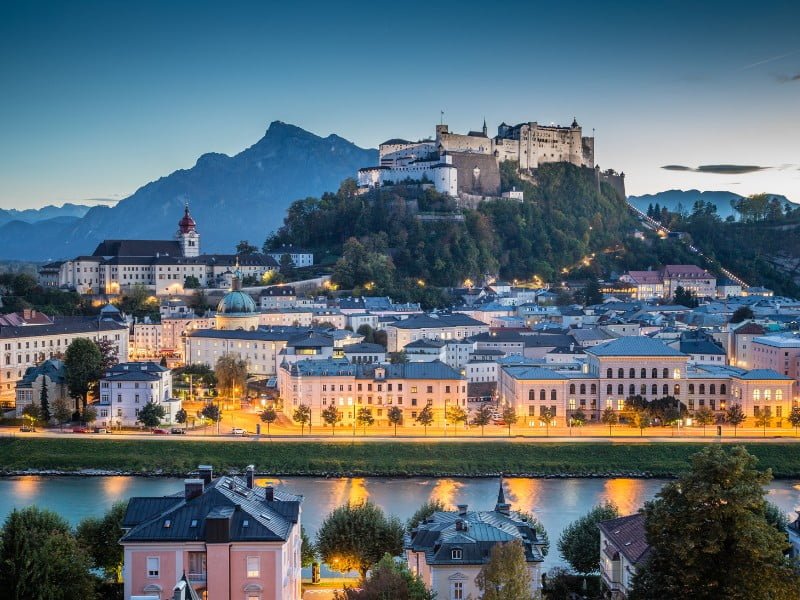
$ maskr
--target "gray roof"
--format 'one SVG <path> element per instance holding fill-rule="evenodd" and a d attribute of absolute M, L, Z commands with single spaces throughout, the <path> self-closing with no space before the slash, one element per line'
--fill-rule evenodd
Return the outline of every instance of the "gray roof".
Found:
<path fill-rule="evenodd" d="M 346 345 L 342 348 L 343 354 L 374 353 L 386 353 L 386 348 L 379 344 L 361 342 L 363 343 L 351 344 Z"/>
<path fill-rule="evenodd" d="M 285 541 L 291 533 L 293 525 L 298 522 L 302 497 L 275 491 L 273 501 L 267 501 L 264 487 L 248 488 L 243 478 L 224 476 L 212 481 L 199 496 L 186 500 L 184 494 L 160 498 L 130 498 L 122 526 L 131 529 L 121 538 L 121 543 L 146 542 L 204 541 L 206 537 L 206 518 L 211 517 L 228 518 L 229 541 Z"/>
<path fill-rule="evenodd" d="M 754 369 L 734 377 L 744 380 L 776 380 L 791 381 L 792 378 L 777 372 L 771 369 Z"/>
<path fill-rule="evenodd" d="M 532 366 L 506 366 L 502 368 L 508 375 L 517 380 L 563 380 L 568 378 L 548 368 Z"/>
<path fill-rule="evenodd" d="M 622 357 L 635 356 L 685 357 L 686 355 L 658 340 L 643 336 L 629 336 L 620 338 L 586 349 L 586 353 L 601 357 L 611 357 L 618 356 Z"/>
<path fill-rule="evenodd" d="M 295 363 L 287 367 L 291 373 L 304 376 L 353 376 L 363 379 L 374 379 L 376 368 L 383 368 L 385 372 L 385 379 L 420 379 L 443 380 L 460 380 L 464 379 L 460 372 L 455 370 L 443 362 L 436 360 L 430 362 L 387 364 L 351 364 L 345 359 L 334 359 L 314 360 L 306 359 Z"/>
<path fill-rule="evenodd" d="M 126 330 L 127 326 L 108 320 L 100 320 L 95 317 L 55 317 L 52 324 L 30 326 L 8 327 L 0 327 L 0 338 L 20 338 L 67 334 L 115 331 Z"/>
<path fill-rule="evenodd" d="M 456 314 L 439 314 L 435 316 L 425 314 L 413 316 L 403 320 L 391 324 L 390 326 L 401 329 L 445 328 L 448 327 L 459 327 L 468 326 L 475 327 L 479 326 L 488 328 L 487 324 L 462 314 L 454 313 Z"/>
<path fill-rule="evenodd" d="M 179 257 L 183 255 L 180 243 L 174 240 L 105 240 L 98 245 L 93 254 L 94 257 L 119 257 L 123 256 L 150 257 L 155 256 L 158 254 Z"/>
<path fill-rule="evenodd" d="M 284 327 L 260 327 L 254 331 L 236 330 L 194 330 L 186 333 L 186 337 L 191 337 L 221 339 L 233 339 L 255 341 L 286 341 L 308 332 L 308 327 L 300 327 L 286 326 Z"/>
<path fill-rule="evenodd" d="M 21 388 L 31 387 L 37 378 L 42 375 L 46 376 L 52 383 L 62 384 L 66 382 L 66 370 L 63 361 L 58 359 L 50 359 L 36 366 L 28 367 L 22 379 L 17 383 L 16 387 Z"/>

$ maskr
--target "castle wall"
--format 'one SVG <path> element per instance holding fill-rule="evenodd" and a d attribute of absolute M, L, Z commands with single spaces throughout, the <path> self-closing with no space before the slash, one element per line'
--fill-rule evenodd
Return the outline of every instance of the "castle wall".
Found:
<path fill-rule="evenodd" d="M 496 196 L 500 196 L 500 175 L 498 162 L 493 155 L 487 154 L 463 153 L 451 153 L 452 161 L 458 172 L 458 193 Z"/>
<path fill-rule="evenodd" d="M 433 141 L 427 142 L 408 144 L 387 144 L 379 146 L 380 166 L 396 166 L 409 163 L 414 160 L 427 157 L 431 154 L 436 152 L 436 144 Z"/>

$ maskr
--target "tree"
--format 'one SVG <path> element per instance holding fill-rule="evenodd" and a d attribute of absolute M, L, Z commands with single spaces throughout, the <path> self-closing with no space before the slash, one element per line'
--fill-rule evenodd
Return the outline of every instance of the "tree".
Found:
<path fill-rule="evenodd" d="M 301 524 L 301 567 L 310 567 L 317 558 L 317 553 L 316 548 L 306 533 L 305 529 Z"/>
<path fill-rule="evenodd" d="M 358 570 L 364 580 L 368 569 L 386 553 L 397 556 L 402 552 L 403 542 L 403 527 L 395 517 L 387 518 L 381 509 L 370 501 L 360 503 L 348 503 L 333 510 L 325 519 L 317 532 L 316 547 L 321 558 L 331 569 L 341 572 Z"/>
<path fill-rule="evenodd" d="M 102 374 L 102 362 L 103 358 L 97 344 L 86 338 L 77 338 L 72 341 L 66 351 L 64 360 L 66 373 L 66 380 L 70 396 L 76 401 L 75 407 L 76 411 L 87 406 L 89 392 Z"/>
<path fill-rule="evenodd" d="M 619 418 L 617 412 L 613 410 L 613 408 L 609 406 L 604 409 L 601 415 L 601 421 L 604 425 L 608 425 L 609 429 L 609 436 L 613 435 L 612 434 L 612 426 L 616 425 L 619 421 Z"/>
<path fill-rule="evenodd" d="M 87 425 L 91 425 L 97 418 L 97 411 L 95 407 L 91 405 L 85 407 L 82 413 L 82 419 Z"/>
<path fill-rule="evenodd" d="M 508 431 L 508 436 L 511 437 L 511 427 L 518 422 L 519 418 L 513 405 L 508 404 L 503 407 L 502 413 L 502 417 L 503 421 L 507 427 Z"/>
<path fill-rule="evenodd" d="M 339 412 L 335 404 L 331 402 L 331 404 L 321 411 L 321 416 L 324 422 L 332 428 L 332 436 L 335 435 L 335 429 L 336 423 L 340 421 L 341 417 Z"/>
<path fill-rule="evenodd" d="M 599 282 L 596 277 L 591 277 L 588 281 L 583 291 L 584 295 L 584 304 L 588 306 L 600 304 L 603 302 L 603 295 L 600 289 Z"/>
<path fill-rule="evenodd" d="M 217 404 L 213 403 L 208 403 L 203 406 L 201 412 L 201 416 L 207 419 L 213 423 L 217 423 L 221 422 L 223 416 L 222 412 Z"/>
<path fill-rule="evenodd" d="M 476 579 L 477 586 L 483 592 L 482 600 L 533 600 L 534 596 L 532 591 L 533 581 L 526 560 L 523 545 L 517 538 L 510 542 L 496 543 L 492 548 L 488 562 L 481 569 Z"/>
<path fill-rule="evenodd" d="M 183 408 L 182 408 L 176 412 L 175 417 L 175 421 L 179 424 L 186 425 L 188 421 L 188 415 L 187 411 Z"/>
<path fill-rule="evenodd" d="M 794 407 L 791 412 L 788 418 L 790 423 L 795 429 L 795 435 L 797 438 L 798 428 L 800 425 L 800 407 Z"/>
<path fill-rule="evenodd" d="M 115 582 L 122 582 L 123 549 L 118 540 L 123 536 L 122 524 L 127 507 L 127 502 L 121 501 L 115 503 L 103 517 L 87 517 L 80 522 L 76 531 L 77 541 L 90 557 L 93 568 L 102 570 L 107 580 Z"/>
<path fill-rule="evenodd" d="M 600 551 L 600 533 L 598 527 L 600 521 L 616 518 L 620 516 L 617 507 L 613 503 L 607 502 L 604 504 L 596 505 L 585 515 L 574 521 L 564 529 L 558 541 L 557 546 L 562 557 L 577 572 L 588 575 L 599 571 Z"/>
<path fill-rule="evenodd" d="M 396 561 L 388 552 L 371 569 L 369 578 L 360 582 L 357 589 L 346 585 L 343 590 L 334 592 L 334 600 L 382 600 L 386 599 L 399 600 L 434 600 L 435 593 L 428 590 L 419 575 L 412 574 L 405 563 Z"/>
<path fill-rule="evenodd" d="M 247 373 L 247 362 L 235 354 L 225 354 L 218 359 L 214 369 L 216 378 L 219 384 L 220 390 L 227 390 L 229 398 L 234 399 L 238 389 L 243 391 Z"/>
<path fill-rule="evenodd" d="M 397 426 L 402 423 L 403 418 L 403 414 L 402 410 L 397 406 L 391 406 L 387 411 L 387 417 L 390 424 L 394 426 L 394 435 L 396 438 L 397 432 Z"/>
<path fill-rule="evenodd" d="M 49 402 L 49 396 L 46 376 L 42 376 L 42 382 L 40 394 L 39 404 L 41 412 L 41 420 L 46 424 L 52 419 Z"/>
<path fill-rule="evenodd" d="M 706 426 L 713 423 L 715 419 L 715 414 L 707 407 L 702 407 L 694 413 L 694 419 L 697 423 L 703 427 L 703 434 L 705 437 L 706 430 Z"/>
<path fill-rule="evenodd" d="M 374 330 L 369 324 L 363 324 L 357 329 L 356 333 L 362 336 L 365 343 L 374 343 Z"/>
<path fill-rule="evenodd" d="M 426 405 L 418 414 L 415 420 L 424 427 L 424 432 L 427 436 L 427 427 L 433 424 L 434 420 L 434 416 L 433 411 L 431 405 Z"/>
<path fill-rule="evenodd" d="M 754 424 L 757 427 L 763 427 L 763 437 L 766 437 L 766 428 L 771 427 L 772 421 L 772 417 L 771 412 L 769 407 L 764 407 L 755 415 Z"/>
<path fill-rule="evenodd" d="M 484 403 L 475 410 L 471 423 L 473 425 L 480 426 L 482 437 L 484 434 L 484 430 L 485 426 L 491 423 L 493 410 L 491 406 L 487 403 Z"/>
<path fill-rule="evenodd" d="M 63 424 L 69 421 L 72 416 L 72 412 L 66 400 L 62 398 L 57 398 L 53 404 L 53 417 L 60 428 L 63 428 Z"/>
<path fill-rule="evenodd" d="M 284 254 L 281 255 L 279 263 L 279 269 L 281 274 L 288 280 L 292 280 L 296 277 L 296 273 L 295 266 L 290 254 Z"/>
<path fill-rule="evenodd" d="M 188 275 L 185 279 L 183 284 L 183 288 L 187 290 L 189 289 L 193 289 L 195 290 L 200 288 L 201 286 L 200 280 L 194 275 Z"/>
<path fill-rule="evenodd" d="M 152 428 L 156 427 L 160 424 L 166 413 L 164 407 L 151 401 L 150 401 L 141 408 L 137 416 L 137 421 L 147 428 Z"/>
<path fill-rule="evenodd" d="M 625 402 L 626 417 L 631 425 L 640 429 L 640 436 L 643 436 L 643 430 L 650 426 L 650 422 L 652 417 L 650 411 L 650 403 L 640 395 L 635 395 L 627 398 Z"/>
<path fill-rule="evenodd" d="M 278 417 L 277 412 L 273 406 L 268 406 L 260 413 L 259 417 L 262 422 L 266 423 L 267 427 L 267 431 L 268 437 L 270 434 L 270 425 L 276 421 Z"/>
<path fill-rule="evenodd" d="M 572 413 L 569 419 L 570 426 L 574 426 L 581 427 L 586 423 L 587 418 L 585 413 L 582 409 L 578 409 Z"/>
<path fill-rule="evenodd" d="M 254 245 L 250 244 L 248 240 L 241 240 L 236 247 L 236 255 L 241 256 L 256 254 L 258 252 L 258 248 Z"/>
<path fill-rule="evenodd" d="M 693 292 L 689 291 L 679 285 L 675 290 L 675 294 L 673 300 L 674 304 L 684 306 L 690 308 L 694 308 L 700 305 Z"/>
<path fill-rule="evenodd" d="M 99 339 L 94 342 L 101 354 L 101 373 L 110 369 L 119 363 L 118 352 L 117 346 L 109 340 L 105 339 Z"/>
<path fill-rule="evenodd" d="M 733 404 L 726 410 L 725 417 L 725 421 L 734 427 L 735 437 L 738 426 L 744 422 L 746 418 L 743 410 L 740 404 Z"/>
<path fill-rule="evenodd" d="M 740 446 L 727 449 L 716 444 L 706 447 L 692 457 L 690 471 L 677 480 L 666 483 L 653 501 L 647 503 L 644 509 L 645 527 L 650 549 L 649 558 L 634 578 L 632 600 L 659 598 L 691 598 L 695 600 L 709 600 L 721 598 L 758 600 L 796 598 L 800 579 L 785 555 L 786 535 L 768 522 L 764 486 L 771 480 L 771 472 L 757 470 L 757 459 Z"/>
<path fill-rule="evenodd" d="M 309 406 L 304 404 L 300 404 L 293 412 L 292 418 L 294 422 L 301 424 L 301 436 L 304 435 L 304 428 L 307 423 L 310 430 L 311 416 L 311 410 Z"/>
<path fill-rule="evenodd" d="M 446 508 L 444 504 L 438 499 L 429 500 L 420 506 L 409 519 L 406 524 L 406 531 L 411 531 L 431 516 L 436 512 L 443 512 Z"/>
<path fill-rule="evenodd" d="M 370 409 L 365 407 L 358 408 L 356 419 L 359 425 L 363 426 L 363 432 L 366 436 L 366 426 L 372 426 L 375 422 L 375 418 L 374 418 Z"/>
<path fill-rule="evenodd" d="M 452 405 L 447 409 L 446 416 L 446 420 L 450 422 L 454 427 L 454 435 L 457 435 L 457 427 L 459 423 L 466 423 L 467 419 L 467 412 L 461 407 L 457 405 Z"/>
<path fill-rule="evenodd" d="M 549 428 L 554 418 L 554 411 L 550 408 L 543 408 L 540 413 L 540 419 L 545 423 L 546 429 L 546 436 L 549 437 Z"/>
<path fill-rule="evenodd" d="M 22 411 L 22 414 L 26 417 L 31 420 L 33 426 L 35 426 L 37 422 L 41 420 L 42 414 L 40 404 L 32 403 L 25 406 Z"/>
<path fill-rule="evenodd" d="M 746 320 L 753 319 L 755 316 L 752 309 L 748 306 L 741 306 L 735 310 L 731 316 L 730 323 L 736 324 L 741 323 Z"/>
<path fill-rule="evenodd" d="M 89 557 L 73 536 L 68 523 L 57 514 L 34 506 L 19 510 L 15 509 L 7 517 L 0 532 L 0 589 L 5 598 L 20 600 L 72 600 L 76 598 L 94 598 L 94 584 L 89 571 L 91 564 Z"/>
<path fill-rule="evenodd" d="M 409 362 L 409 359 L 406 350 L 402 350 L 399 352 L 390 352 L 388 356 L 390 364 L 405 364 Z"/>

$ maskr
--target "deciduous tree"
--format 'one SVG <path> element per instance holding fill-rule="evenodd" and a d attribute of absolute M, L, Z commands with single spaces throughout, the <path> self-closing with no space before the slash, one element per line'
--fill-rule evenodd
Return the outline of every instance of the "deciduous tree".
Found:
<path fill-rule="evenodd" d="M 277 412 L 274 407 L 268 406 L 259 414 L 260 420 L 267 424 L 267 431 L 268 437 L 270 434 L 270 425 L 276 421 L 278 416 Z"/>
<path fill-rule="evenodd" d="M 608 425 L 609 429 L 609 437 L 612 433 L 612 427 L 619 422 L 619 418 L 617 412 L 613 410 L 613 408 L 609 406 L 604 409 L 601 415 L 601 421 L 604 425 Z"/>
<path fill-rule="evenodd" d="M 772 417 L 771 412 L 768 407 L 763 407 L 759 413 L 755 415 L 754 422 L 755 427 L 763 427 L 763 437 L 766 437 L 766 429 L 771 426 L 772 422 Z"/>
<path fill-rule="evenodd" d="M 715 416 L 714 412 L 707 407 L 702 407 L 694 412 L 694 419 L 697 423 L 703 427 L 703 434 L 705 437 L 706 429 L 707 425 L 711 424 L 715 421 Z"/>
<path fill-rule="evenodd" d="M 461 407 L 457 405 L 452 405 L 447 408 L 446 417 L 447 421 L 453 425 L 454 435 L 457 435 L 458 425 L 467 421 L 467 412 Z"/>
<path fill-rule="evenodd" d="M 59 398 L 54 401 L 53 406 L 53 417 L 58 425 L 63 428 L 63 424 L 69 421 L 72 416 L 72 411 L 65 399 Z"/>
<path fill-rule="evenodd" d="M 375 424 L 375 419 L 370 409 L 365 407 L 358 408 L 356 419 L 358 424 L 362 426 L 364 435 L 366 434 L 366 427 Z"/>
<path fill-rule="evenodd" d="M 215 373 L 220 389 L 226 391 L 229 398 L 233 399 L 237 392 L 243 390 L 247 374 L 247 362 L 234 354 L 225 354 L 218 359 L 214 369 Z"/>
<path fill-rule="evenodd" d="M 516 539 L 510 542 L 496 543 L 492 548 L 489 560 L 481 569 L 476 579 L 477 586 L 483 592 L 482 600 L 533 600 L 534 596 L 532 591 L 533 581 L 525 557 L 524 547 L 520 541 Z"/>
<path fill-rule="evenodd" d="M 797 438 L 798 427 L 800 427 L 800 407 L 794 407 L 790 413 L 788 419 L 790 423 L 795 429 L 795 435 Z"/>
<path fill-rule="evenodd" d="M 66 380 L 70 396 L 76 401 L 76 411 L 87 406 L 89 392 L 102 374 L 102 367 L 103 357 L 97 344 L 86 338 L 77 338 L 72 341 L 66 351 L 64 360 L 66 373 Z"/>
<path fill-rule="evenodd" d="M 426 405 L 417 415 L 415 420 L 424 427 L 424 432 L 427 436 L 427 427 L 433 424 L 434 420 L 434 416 L 432 408 L 430 405 Z"/>
<path fill-rule="evenodd" d="M 322 419 L 327 425 L 331 426 L 332 435 L 335 435 L 335 431 L 336 423 L 340 421 L 341 417 L 338 409 L 335 404 L 331 403 L 331 404 L 321 411 L 321 415 Z"/>
<path fill-rule="evenodd" d="M 137 417 L 137 421 L 147 428 L 153 428 L 158 426 L 165 415 L 165 411 L 164 407 L 151 401 L 146 404 L 140 409 Z"/>
<path fill-rule="evenodd" d="M 304 429 L 306 424 L 308 424 L 310 430 L 311 416 L 311 410 L 309 406 L 304 404 L 300 404 L 293 412 L 292 417 L 293 421 L 301 424 L 301 437 L 304 433 Z"/>
<path fill-rule="evenodd" d="M 736 403 L 730 405 L 725 414 L 725 421 L 734 427 L 734 433 L 736 437 L 737 427 L 744 422 L 746 418 L 743 410 L 740 404 Z"/>
<path fill-rule="evenodd" d="M 396 438 L 397 432 L 397 425 L 402 424 L 403 416 L 403 411 L 397 406 L 391 406 L 387 411 L 387 417 L 388 421 L 394 428 L 394 435 Z"/>
<path fill-rule="evenodd" d="M 123 549 L 119 541 L 123 534 L 122 525 L 128 503 L 120 501 L 115 503 L 103 517 L 87 517 L 80 522 L 76 531 L 76 536 L 79 543 L 87 552 L 91 560 L 93 568 L 102 570 L 108 580 L 115 582 L 122 582 Z"/>
<path fill-rule="evenodd" d="M 411 531 L 436 512 L 441 512 L 446 510 L 444 503 L 437 499 L 433 499 L 428 501 L 421 505 L 409 519 L 406 524 L 406 530 Z"/>
<path fill-rule="evenodd" d="M 481 427 L 481 435 L 484 436 L 484 427 L 492 422 L 492 408 L 488 403 L 484 403 L 476 409 L 471 420 L 471 424 Z"/>
<path fill-rule="evenodd" d="M 512 404 L 508 404 L 503 407 L 502 413 L 502 417 L 503 421 L 507 427 L 509 438 L 511 435 L 511 427 L 517 423 L 519 419 L 515 408 Z"/>
<path fill-rule="evenodd" d="M 435 593 L 428 590 L 420 577 L 411 573 L 405 563 L 396 561 L 391 555 L 385 554 L 378 563 L 372 566 L 369 577 L 360 583 L 357 588 L 345 586 L 344 590 L 334 592 L 334 600 L 434 600 Z"/>
<path fill-rule="evenodd" d="M 585 574 L 591 574 L 599 571 L 600 551 L 600 533 L 597 525 L 601 521 L 619 517 L 619 511 L 614 503 L 606 502 L 607 503 L 595 506 L 585 515 L 574 521 L 564 529 L 557 543 L 558 549 L 562 557 L 575 571 Z"/>

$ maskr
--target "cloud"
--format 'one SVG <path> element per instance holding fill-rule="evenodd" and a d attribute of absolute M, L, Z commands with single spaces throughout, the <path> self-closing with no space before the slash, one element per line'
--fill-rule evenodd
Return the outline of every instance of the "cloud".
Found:
<path fill-rule="evenodd" d="M 791 76 L 787 75 L 777 75 L 776 78 L 779 83 L 788 83 L 793 82 L 800 81 L 800 73 Z"/>
<path fill-rule="evenodd" d="M 716 164 L 718 165 L 701 165 L 695 168 L 682 165 L 666 165 L 661 167 L 662 169 L 674 171 L 696 172 L 700 173 L 732 175 L 733 174 L 744 174 L 766 170 L 772 167 L 767 167 L 752 165 Z"/>

